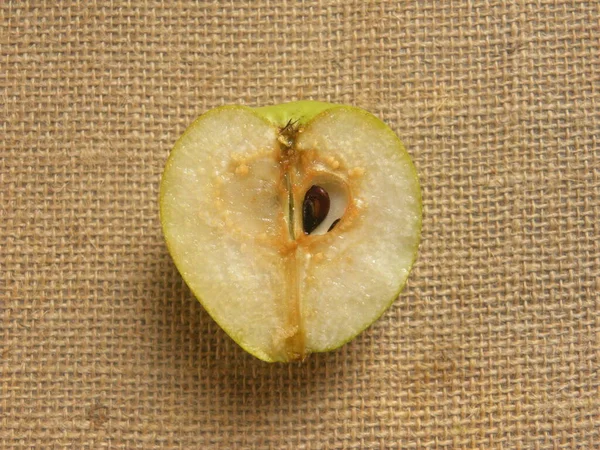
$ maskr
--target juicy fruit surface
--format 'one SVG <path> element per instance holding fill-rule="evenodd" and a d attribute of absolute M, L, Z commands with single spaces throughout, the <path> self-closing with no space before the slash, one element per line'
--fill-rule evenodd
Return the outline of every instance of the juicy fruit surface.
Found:
<path fill-rule="evenodd" d="M 333 157 L 341 164 L 334 172 L 346 178 L 352 187 L 354 216 L 346 222 L 342 219 L 331 234 L 327 234 L 310 249 L 314 254 L 323 255 L 306 266 L 301 289 L 306 347 L 313 351 L 331 349 L 348 340 L 379 317 L 394 299 L 405 282 L 416 253 L 420 226 L 420 191 L 411 161 L 394 134 L 371 115 L 356 110 L 340 108 L 326 113 L 311 123 L 297 141 L 297 149 L 301 152 L 317 149 L 323 158 Z"/>
<path fill-rule="evenodd" d="M 333 349 L 348 341 L 374 321 L 392 302 L 405 282 L 417 250 L 420 227 L 420 190 L 410 158 L 393 132 L 372 115 L 356 108 L 318 104 L 320 114 L 310 120 L 285 116 L 279 109 L 267 119 L 247 107 L 224 107 L 209 112 L 196 121 L 177 143 L 167 163 L 161 186 L 161 218 L 168 247 L 182 276 L 206 309 L 231 337 L 252 354 L 267 361 L 298 360 L 308 353 Z M 306 211 L 317 211 L 323 200 L 313 196 L 314 205 L 306 205 L 306 195 L 314 185 L 323 188 L 332 199 L 327 216 L 308 232 L 304 228 Z M 296 110 L 304 111 L 309 104 L 303 102 Z"/>

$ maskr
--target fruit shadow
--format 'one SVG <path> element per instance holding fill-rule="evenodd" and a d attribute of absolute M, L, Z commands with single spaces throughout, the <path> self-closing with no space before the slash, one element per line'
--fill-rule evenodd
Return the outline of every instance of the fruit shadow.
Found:
<path fill-rule="evenodd" d="M 243 420 L 245 424 L 263 425 L 286 409 L 292 415 L 301 415 L 314 408 L 326 407 L 328 393 L 343 391 L 345 385 L 365 371 L 365 364 L 357 360 L 354 345 L 360 345 L 360 337 L 336 351 L 311 355 L 303 362 L 285 364 L 263 362 L 244 351 L 218 326 L 198 302 L 185 284 L 166 251 L 160 255 L 160 261 L 154 261 L 155 273 L 151 282 L 153 291 L 159 294 L 156 299 L 154 311 L 155 316 L 152 340 L 160 345 L 154 358 L 157 370 L 163 371 L 161 379 L 168 379 L 173 394 L 178 397 L 177 404 L 187 404 L 199 414 L 217 410 L 229 412 L 223 420 L 233 423 Z"/>

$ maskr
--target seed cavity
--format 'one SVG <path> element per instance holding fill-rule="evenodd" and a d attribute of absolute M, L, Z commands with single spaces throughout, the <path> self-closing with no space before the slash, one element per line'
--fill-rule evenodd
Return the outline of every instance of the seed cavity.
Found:
<path fill-rule="evenodd" d="M 313 185 L 306 193 L 304 198 L 302 212 L 303 210 L 303 228 L 305 234 L 309 234 L 315 230 L 325 219 L 329 213 L 330 205 L 330 200 L 329 195 L 325 189 L 317 185 Z"/>

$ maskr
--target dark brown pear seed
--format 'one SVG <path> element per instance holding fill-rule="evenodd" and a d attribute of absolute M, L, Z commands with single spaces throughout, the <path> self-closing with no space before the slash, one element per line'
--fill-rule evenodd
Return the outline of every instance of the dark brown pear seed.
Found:
<path fill-rule="evenodd" d="M 338 223 L 341 219 L 339 218 L 335 220 L 330 226 L 328 230 L 328 232 L 332 231 L 334 228 Z"/>
<path fill-rule="evenodd" d="M 303 203 L 303 228 L 305 234 L 309 234 L 315 230 L 323 221 L 326 218 L 330 208 L 330 199 L 326 190 L 319 186 L 314 185 L 306 192 Z"/>

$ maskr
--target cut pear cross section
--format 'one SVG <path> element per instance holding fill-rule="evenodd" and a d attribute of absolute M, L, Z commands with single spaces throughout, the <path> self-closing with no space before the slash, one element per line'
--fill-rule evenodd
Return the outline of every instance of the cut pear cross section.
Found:
<path fill-rule="evenodd" d="M 297 102 L 272 107 L 253 109 L 241 106 L 222 107 L 209 111 L 193 123 L 175 145 L 164 170 L 160 193 L 161 220 L 167 245 L 177 267 L 190 288 L 216 322 L 241 346 L 255 356 L 266 361 L 289 361 L 303 359 L 307 354 L 335 349 L 350 340 L 376 320 L 390 305 L 404 285 L 416 256 L 421 227 L 421 196 L 415 169 L 401 142 L 387 126 L 368 112 L 356 108 L 316 102 Z"/>

